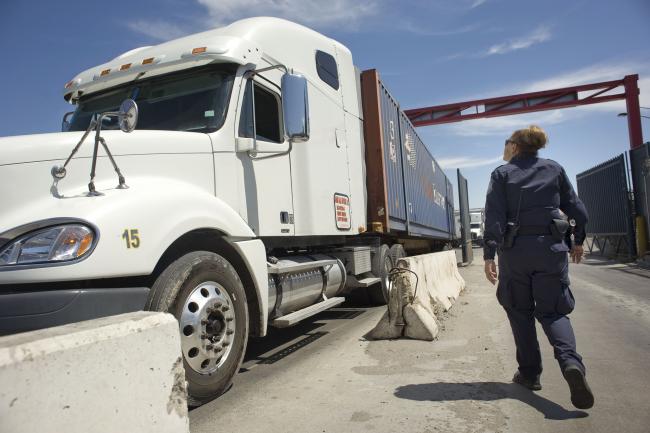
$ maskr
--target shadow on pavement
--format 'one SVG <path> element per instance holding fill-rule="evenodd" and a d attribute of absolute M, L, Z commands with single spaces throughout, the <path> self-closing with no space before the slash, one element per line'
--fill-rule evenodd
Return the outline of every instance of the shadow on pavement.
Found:
<path fill-rule="evenodd" d="M 622 272 L 635 275 L 646 278 L 650 278 L 650 269 L 647 265 L 643 265 L 632 262 L 620 262 L 604 257 L 590 255 L 584 259 L 582 263 L 587 266 L 611 266 L 611 270 Z M 613 265 L 620 265 L 618 266 L 612 266 Z"/>
<path fill-rule="evenodd" d="M 457 383 L 437 382 L 438 383 L 404 385 L 396 389 L 395 396 L 400 398 L 421 401 L 453 401 L 468 400 L 491 401 L 506 399 L 515 399 L 527 404 L 544 415 L 546 419 L 562 420 L 587 417 L 588 413 L 581 411 L 570 411 L 559 405 L 545 398 L 514 383 L 490 382 L 479 382 Z"/>
<path fill-rule="evenodd" d="M 337 320 L 352 320 L 368 311 L 368 308 L 352 307 L 345 303 L 343 307 L 335 308 L 322 312 L 301 322 L 294 326 L 280 329 L 269 327 L 267 336 L 263 338 L 249 338 L 243 363 L 262 364 L 271 364 L 280 360 L 324 336 L 329 332 L 322 329 L 326 326 L 326 322 L 331 322 Z M 245 372 L 247 368 L 242 368 L 239 372 Z"/>

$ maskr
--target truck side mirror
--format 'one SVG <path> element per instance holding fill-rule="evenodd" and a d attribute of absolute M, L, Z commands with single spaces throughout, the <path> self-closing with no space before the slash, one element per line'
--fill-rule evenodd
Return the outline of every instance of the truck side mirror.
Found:
<path fill-rule="evenodd" d="M 118 116 L 119 116 L 118 121 L 120 129 L 124 132 L 128 133 L 132 132 L 135 128 L 137 124 L 138 116 L 138 107 L 135 101 L 131 99 L 125 99 L 122 103 L 119 110 Z"/>
<path fill-rule="evenodd" d="M 309 122 L 309 113 L 307 83 L 306 77 L 296 74 L 285 73 L 282 78 L 281 82 L 282 94 L 282 106 L 285 129 L 285 133 L 290 142 L 301 142 L 308 141 L 310 133 Z"/>
<path fill-rule="evenodd" d="M 62 132 L 66 132 L 69 131 L 71 125 L 69 120 L 70 116 L 74 114 L 74 112 L 69 112 L 65 113 L 62 120 L 61 129 Z"/>

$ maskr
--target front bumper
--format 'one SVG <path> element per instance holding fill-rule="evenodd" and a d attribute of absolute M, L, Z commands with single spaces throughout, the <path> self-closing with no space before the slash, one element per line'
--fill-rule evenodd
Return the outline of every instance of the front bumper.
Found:
<path fill-rule="evenodd" d="M 22 292 L 18 291 L 21 287 L 17 286 L 9 293 L 0 293 L 0 335 L 39 329 L 107 316 L 142 310 L 145 305 L 150 289 L 146 287 L 112 288 L 83 288 L 29 291 Z"/>

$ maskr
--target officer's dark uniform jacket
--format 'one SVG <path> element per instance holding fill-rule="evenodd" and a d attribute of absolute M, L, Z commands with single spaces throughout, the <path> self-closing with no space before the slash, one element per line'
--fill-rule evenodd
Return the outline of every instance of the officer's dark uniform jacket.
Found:
<path fill-rule="evenodd" d="M 549 230 L 553 218 L 561 218 L 560 210 L 575 222 L 574 232 L 575 244 L 582 245 L 585 237 L 585 226 L 587 222 L 587 213 L 583 204 L 576 195 L 564 170 L 557 162 L 529 155 L 520 155 L 512 158 L 510 162 L 495 169 L 492 173 L 486 199 L 485 212 L 484 259 L 494 259 L 498 249 L 499 257 L 499 283 L 497 289 L 497 298 L 508 314 L 516 344 L 519 369 L 525 376 L 532 377 L 542 372 L 541 359 L 535 331 L 534 317 L 539 320 L 555 350 L 555 356 L 563 369 L 569 364 L 577 365 L 584 371 L 582 359 L 576 352 L 573 331 L 567 315 L 574 309 L 574 298 L 569 288 L 567 243 L 552 236 Z M 513 246 L 507 249 L 502 248 L 507 222 L 514 222 L 518 220 L 522 234 L 516 237 Z"/>
<path fill-rule="evenodd" d="M 549 227 L 553 218 L 560 218 L 559 209 L 575 221 L 574 233 L 576 245 L 582 245 L 585 237 L 585 226 L 587 222 L 587 213 L 583 204 L 576 195 L 562 166 L 552 160 L 534 157 L 514 156 L 510 162 L 495 169 L 492 173 L 485 206 L 485 238 L 484 259 L 494 259 L 497 247 L 502 243 L 507 221 L 515 221 L 519 207 L 519 224 L 523 227 L 535 226 L 540 227 Z"/>

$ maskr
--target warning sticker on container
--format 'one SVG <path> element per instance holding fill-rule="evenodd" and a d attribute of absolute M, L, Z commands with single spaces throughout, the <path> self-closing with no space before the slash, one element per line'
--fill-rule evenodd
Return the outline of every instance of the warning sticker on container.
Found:
<path fill-rule="evenodd" d="M 349 197 L 346 195 L 338 193 L 334 193 L 334 204 L 336 227 L 340 230 L 350 230 L 351 226 L 350 201 Z"/>

